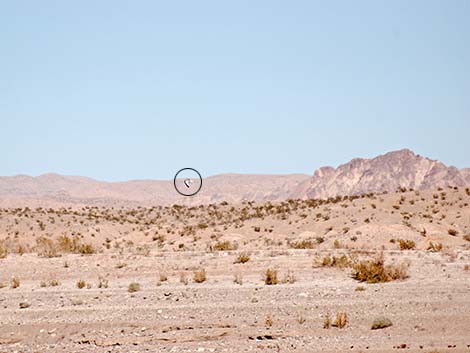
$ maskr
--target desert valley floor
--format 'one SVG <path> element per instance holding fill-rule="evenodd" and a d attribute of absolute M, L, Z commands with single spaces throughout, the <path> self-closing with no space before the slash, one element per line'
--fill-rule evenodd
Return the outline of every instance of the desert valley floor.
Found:
<path fill-rule="evenodd" d="M 447 187 L 437 189 L 333 198 L 326 200 L 294 200 L 272 203 L 223 203 L 201 206 L 133 207 L 70 205 L 55 205 L 47 208 L 21 207 L 0 209 L 0 352 L 349 352 L 470 352 L 470 189 Z"/>

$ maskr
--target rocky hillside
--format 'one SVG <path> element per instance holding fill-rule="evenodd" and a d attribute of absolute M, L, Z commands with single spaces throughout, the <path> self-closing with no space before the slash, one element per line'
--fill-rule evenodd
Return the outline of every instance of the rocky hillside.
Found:
<path fill-rule="evenodd" d="M 323 167 L 315 171 L 314 176 L 308 180 L 300 184 L 291 196 L 299 198 L 325 198 L 340 195 L 353 195 L 371 192 L 394 191 L 401 187 L 417 189 L 426 189 L 441 186 L 465 186 L 470 185 L 470 168 L 460 170 L 454 167 L 448 167 L 441 162 L 420 156 L 407 149 L 386 153 L 372 159 L 364 159 L 356 158 L 336 168 L 330 167 Z"/>

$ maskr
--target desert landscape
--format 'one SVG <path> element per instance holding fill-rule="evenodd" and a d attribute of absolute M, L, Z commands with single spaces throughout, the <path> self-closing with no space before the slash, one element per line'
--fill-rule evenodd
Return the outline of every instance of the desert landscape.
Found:
<path fill-rule="evenodd" d="M 97 182 L 87 178 L 49 175 L 34 178 L 24 176 L 0 178 L 0 352 L 401 352 L 470 352 L 470 184 L 468 169 L 459 170 L 402 149 L 371 159 L 356 159 L 337 168 L 321 168 L 312 175 L 269 176 L 225 175 L 208 178 L 200 195 L 184 199 L 169 188 L 166 181 L 139 181 L 120 183 Z"/>

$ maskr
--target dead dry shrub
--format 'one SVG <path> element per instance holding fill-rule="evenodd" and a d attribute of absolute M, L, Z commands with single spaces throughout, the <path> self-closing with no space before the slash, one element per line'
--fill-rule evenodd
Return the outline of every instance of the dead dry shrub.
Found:
<path fill-rule="evenodd" d="M 331 320 L 330 315 L 331 314 L 327 313 L 324 318 L 323 323 L 323 328 L 325 329 L 329 329 L 331 325 Z"/>
<path fill-rule="evenodd" d="M 242 285 L 243 283 L 243 277 L 241 273 L 237 273 L 233 275 L 235 276 L 234 277 L 233 282 L 239 285 Z"/>
<path fill-rule="evenodd" d="M 16 277 L 12 277 L 11 281 L 10 286 L 12 289 L 15 289 L 19 287 L 21 283 L 19 278 L 15 276 Z"/>
<path fill-rule="evenodd" d="M 371 326 L 371 328 L 372 330 L 381 329 L 389 327 L 393 325 L 390 319 L 380 316 L 382 317 L 379 317 L 375 318 Z"/>
<path fill-rule="evenodd" d="M 281 283 L 286 284 L 292 284 L 296 282 L 296 278 L 293 272 L 294 271 L 288 270 L 285 274 L 281 281 Z"/>
<path fill-rule="evenodd" d="M 408 277 L 408 267 L 405 263 L 385 265 L 383 255 L 380 255 L 377 259 L 371 260 L 366 260 L 358 262 L 353 265 L 352 277 L 360 282 L 375 283 L 379 283 L 405 279 Z"/>
<path fill-rule="evenodd" d="M 336 316 L 336 318 L 332 324 L 333 327 L 342 328 L 343 328 L 347 325 L 348 321 L 348 318 L 347 313 L 343 312 L 338 312 Z"/>
<path fill-rule="evenodd" d="M 321 264 L 322 267 L 332 267 L 341 268 L 351 267 L 353 261 L 351 258 L 344 254 L 340 255 L 342 256 L 333 256 L 331 257 L 327 255 L 328 256 L 323 257 Z"/>
<path fill-rule="evenodd" d="M 266 327 L 272 327 L 273 323 L 273 319 L 271 314 L 268 314 L 265 319 L 265 323 Z"/>
<path fill-rule="evenodd" d="M 415 242 L 412 240 L 398 239 L 399 245 L 400 250 L 411 250 L 415 248 L 416 246 Z"/>
<path fill-rule="evenodd" d="M 86 281 L 80 279 L 76 284 L 77 288 L 81 289 L 85 288 L 87 284 Z"/>
<path fill-rule="evenodd" d="M 428 251 L 433 252 L 440 252 L 443 248 L 443 247 L 442 243 L 433 243 L 431 240 L 427 249 Z"/>
<path fill-rule="evenodd" d="M 202 283 L 206 281 L 207 279 L 206 271 L 205 269 L 202 269 L 194 271 L 193 276 L 193 278 L 194 282 L 198 283 Z"/>
<path fill-rule="evenodd" d="M 291 248 L 296 249 L 314 249 L 317 243 L 315 241 L 308 239 L 303 239 L 305 240 L 300 240 L 296 242 L 290 242 L 289 245 Z"/>
<path fill-rule="evenodd" d="M 266 285 L 275 285 L 279 283 L 278 278 L 278 274 L 277 270 L 269 268 L 265 271 L 264 276 L 264 281 Z"/>
<path fill-rule="evenodd" d="M 141 290 L 141 288 L 140 284 L 136 282 L 131 282 L 133 283 L 130 283 L 128 287 L 128 291 L 129 293 L 133 293 Z"/>
<path fill-rule="evenodd" d="M 38 255 L 42 257 L 51 258 L 60 256 L 56 245 L 52 240 L 43 236 L 42 236 L 37 239 L 36 240 L 36 251 Z"/>
<path fill-rule="evenodd" d="M 240 263 L 242 264 L 248 262 L 250 259 L 250 254 L 246 252 L 241 252 L 243 253 L 238 254 L 237 258 L 235 259 L 234 263 Z"/>
<path fill-rule="evenodd" d="M 219 241 L 215 243 L 212 247 L 213 250 L 216 251 L 225 251 L 236 250 L 238 247 L 236 243 L 231 243 L 231 242 L 227 240 L 225 241 Z"/>
<path fill-rule="evenodd" d="M 8 252 L 6 248 L 6 246 L 5 246 L 3 241 L 0 241 L 0 259 L 3 258 L 5 258 L 7 256 Z"/>

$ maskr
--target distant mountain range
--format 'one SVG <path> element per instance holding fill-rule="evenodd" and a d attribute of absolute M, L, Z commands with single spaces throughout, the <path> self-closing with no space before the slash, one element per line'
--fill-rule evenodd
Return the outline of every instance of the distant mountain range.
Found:
<path fill-rule="evenodd" d="M 300 174 L 288 175 L 257 175 L 223 174 L 205 178 L 201 192 L 192 197 L 183 197 L 174 190 L 173 181 L 141 180 L 122 182 L 104 182 L 85 177 L 65 176 L 54 174 L 46 174 L 36 177 L 21 175 L 10 177 L 0 177 L 0 206 L 54 206 L 58 204 L 72 205 L 143 206 L 176 204 L 194 204 L 215 203 L 224 201 L 239 202 L 246 200 L 263 201 L 279 201 L 291 198 L 325 198 L 340 195 L 350 195 L 371 192 L 394 191 L 400 187 L 423 189 L 441 186 L 470 186 L 470 168 L 462 169 L 446 166 L 441 162 L 416 155 L 407 149 L 392 152 L 370 159 L 354 159 L 336 168 L 330 167 L 323 167 L 315 171 L 313 176 Z"/>

